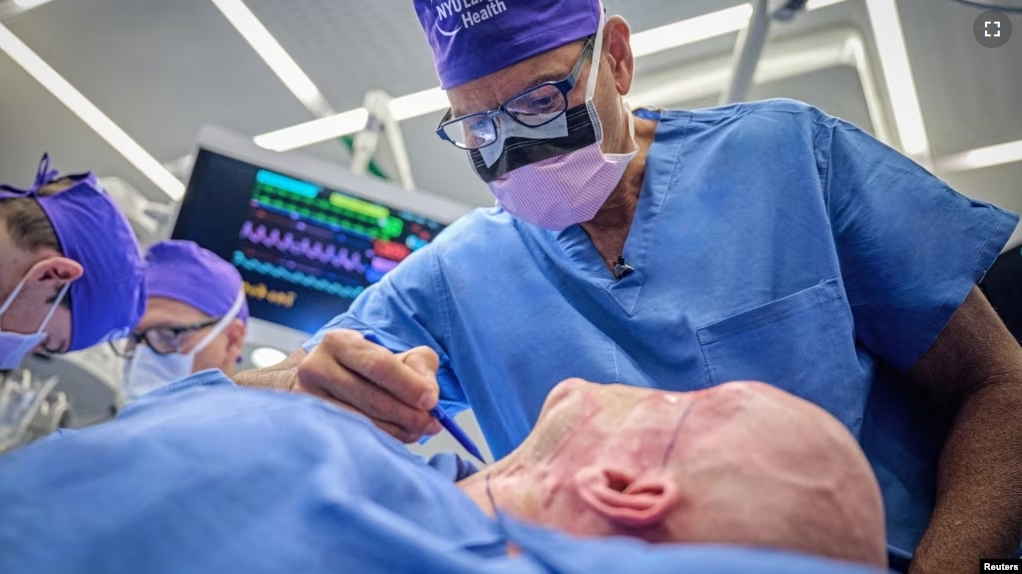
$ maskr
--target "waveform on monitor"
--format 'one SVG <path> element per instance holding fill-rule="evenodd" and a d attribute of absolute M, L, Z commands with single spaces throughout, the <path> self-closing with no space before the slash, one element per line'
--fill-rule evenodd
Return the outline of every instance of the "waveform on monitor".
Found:
<path fill-rule="evenodd" d="M 346 247 L 337 248 L 333 243 L 325 245 L 318 241 L 314 241 L 306 237 L 298 239 L 289 231 L 282 234 L 279 229 L 269 229 L 266 225 L 255 224 L 251 221 L 247 221 L 243 224 L 239 237 L 258 245 L 276 249 L 283 253 L 296 256 L 300 256 L 352 272 L 364 273 L 365 267 L 362 259 L 363 253 L 356 251 L 352 252 Z"/>
<path fill-rule="evenodd" d="M 364 291 L 364 286 L 348 286 L 321 278 L 311 276 L 301 272 L 294 271 L 265 262 L 246 257 L 242 252 L 236 251 L 233 256 L 233 264 L 240 268 L 275 278 L 280 279 L 346 299 L 354 299 Z"/>
<path fill-rule="evenodd" d="M 390 239 L 400 236 L 404 228 L 404 220 L 391 215 L 383 217 L 374 217 L 364 213 L 358 213 L 339 207 L 336 199 L 332 202 L 327 200 L 304 198 L 288 194 L 281 194 L 270 188 L 257 186 L 252 198 L 253 204 L 261 208 L 278 210 L 286 214 L 296 214 L 320 224 L 373 238 Z"/>

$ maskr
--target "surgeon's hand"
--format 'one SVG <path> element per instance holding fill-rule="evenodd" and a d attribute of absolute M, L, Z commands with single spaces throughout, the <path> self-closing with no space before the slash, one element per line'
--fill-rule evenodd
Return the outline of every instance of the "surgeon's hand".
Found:
<path fill-rule="evenodd" d="M 359 332 L 351 330 L 337 330 L 331 332 L 299 363 L 292 390 L 317 396 L 345 408 L 365 415 L 384 431 L 405 443 L 415 442 L 424 436 L 438 434 L 443 427 L 427 412 L 437 405 L 440 390 L 435 376 L 440 362 L 437 354 L 429 347 L 418 347 L 399 354 L 366 340 Z"/>

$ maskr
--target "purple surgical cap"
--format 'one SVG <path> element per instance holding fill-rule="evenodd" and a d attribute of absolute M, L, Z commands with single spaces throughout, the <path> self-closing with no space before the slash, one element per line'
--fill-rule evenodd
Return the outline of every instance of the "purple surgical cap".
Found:
<path fill-rule="evenodd" d="M 55 231 L 64 256 L 81 264 L 84 274 L 70 285 L 71 319 L 70 351 L 80 350 L 108 340 L 124 337 L 133 329 L 144 313 L 146 298 L 140 248 L 127 220 L 112 199 L 99 185 L 93 173 L 67 176 L 76 182 L 64 191 L 48 196 L 39 196 L 39 189 L 59 178 L 57 172 L 49 170 L 49 155 L 43 155 L 35 181 L 30 189 L 20 189 L 6 185 L 0 186 L 0 199 L 31 198 L 36 200 L 49 219 Z"/>
<path fill-rule="evenodd" d="M 168 298 L 187 304 L 212 317 L 222 316 L 231 309 L 243 287 L 242 278 L 235 267 L 213 253 L 190 241 L 168 240 L 151 245 L 146 256 L 146 280 L 148 296 Z M 237 317 L 247 324 L 248 312 L 247 302 L 243 302 Z"/>
<path fill-rule="evenodd" d="M 487 75 L 542 53 L 597 33 L 602 8 L 597 0 L 413 0 L 417 15 L 433 53 L 435 67 L 441 82 L 441 87 L 446 90 Z"/>

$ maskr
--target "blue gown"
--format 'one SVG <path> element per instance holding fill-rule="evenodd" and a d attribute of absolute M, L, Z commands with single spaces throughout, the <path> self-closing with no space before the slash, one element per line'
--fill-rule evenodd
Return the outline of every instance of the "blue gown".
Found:
<path fill-rule="evenodd" d="M 795 101 L 776 100 L 704 110 L 661 112 L 635 217 L 622 255 L 635 272 L 616 281 L 579 225 L 556 233 L 524 224 L 497 208 L 476 211 L 460 220 L 371 288 L 306 344 L 308 350 L 333 328 L 372 331 L 395 352 L 426 344 L 441 354 L 441 399 L 452 409 L 472 407 L 495 457 L 507 454 L 527 436 L 551 387 L 568 377 L 680 391 L 700 389 L 736 379 L 763 380 L 821 405 L 859 437 L 882 482 L 891 545 L 910 554 L 928 523 L 934 499 L 935 466 L 945 431 L 903 379 L 996 258 L 1017 223 L 1018 216 L 959 194 L 913 162 L 849 124 Z"/>
<path fill-rule="evenodd" d="M 335 574 L 339 573 L 558 574 L 683 572 L 690 574 L 729 572 L 864 574 L 863 568 L 791 553 L 718 547 L 639 544 L 629 539 L 572 539 L 508 520 L 493 521 L 451 482 L 457 466 L 448 462 L 432 467 L 361 417 L 306 396 L 238 388 L 218 371 L 207 371 L 152 392 L 131 405 L 110 423 L 50 437 L 0 457 L 0 571 L 5 574 L 268 573 Z M 521 557 L 507 557 L 508 540 L 524 550 Z M 599 555 L 601 568 L 592 569 Z"/>

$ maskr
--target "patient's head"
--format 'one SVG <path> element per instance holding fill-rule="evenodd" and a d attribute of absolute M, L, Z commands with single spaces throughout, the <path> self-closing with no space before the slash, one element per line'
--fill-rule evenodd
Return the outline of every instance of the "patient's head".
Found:
<path fill-rule="evenodd" d="M 497 507 L 517 516 L 580 535 L 628 535 L 654 542 L 726 543 L 779 548 L 886 566 L 882 501 L 874 474 L 855 440 L 839 422 L 817 406 L 763 383 L 735 382 L 697 392 L 675 393 L 615 385 L 599 385 L 571 379 L 553 389 L 530 436 L 518 449 L 486 471 L 460 484 L 485 509 L 487 477 Z"/>

